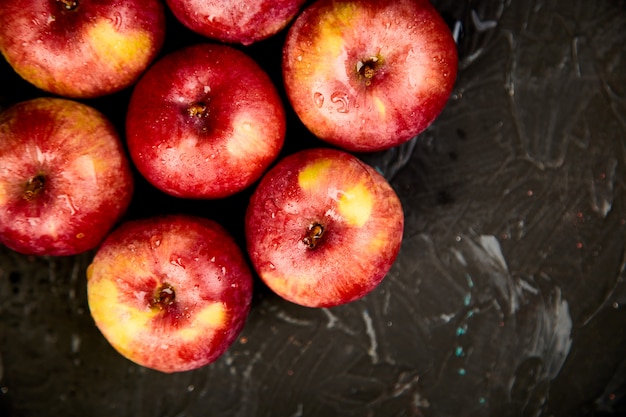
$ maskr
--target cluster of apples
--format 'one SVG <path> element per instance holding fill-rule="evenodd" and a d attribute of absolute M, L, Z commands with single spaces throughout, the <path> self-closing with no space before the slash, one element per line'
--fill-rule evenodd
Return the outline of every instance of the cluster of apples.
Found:
<path fill-rule="evenodd" d="M 96 325 L 115 349 L 135 363 L 164 372 L 184 371 L 207 365 L 227 350 L 243 328 L 251 304 L 254 272 L 276 293 L 287 300 L 307 307 L 332 307 L 361 298 L 373 290 L 389 271 L 400 250 L 404 224 L 402 203 L 386 179 L 353 154 L 392 148 L 418 135 L 439 115 L 450 95 L 456 75 L 457 53 L 449 28 L 427 0 L 294 0 L 167 0 L 166 6 L 158 0 L 11 0 L 0 4 L 0 51 L 18 75 L 54 97 L 42 97 L 15 104 L 0 115 L 0 242 L 20 253 L 35 255 L 70 255 L 97 249 L 87 273 L 89 307 Z M 182 214 L 122 221 L 133 194 L 134 181 L 131 164 L 157 189 L 181 199 L 219 199 L 255 186 L 245 213 L 246 252 L 241 249 L 226 229 L 213 220 Z M 291 24 L 283 47 L 282 76 L 290 105 L 306 127 L 330 146 L 300 150 L 278 160 L 286 135 L 286 112 L 275 85 L 259 65 L 245 53 L 245 46 L 277 34 Z M 77 99 L 98 97 L 132 87 L 126 114 L 125 142 L 103 114 Z M 208 41 L 159 56 L 165 37 L 165 6 L 186 27 L 206 37 Z"/>

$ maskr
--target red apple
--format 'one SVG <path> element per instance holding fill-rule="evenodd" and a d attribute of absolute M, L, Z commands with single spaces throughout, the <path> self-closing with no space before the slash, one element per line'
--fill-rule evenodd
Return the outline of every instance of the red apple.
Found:
<path fill-rule="evenodd" d="M 212 220 L 182 215 L 171 215 L 127 222 L 111 233 L 100 247 L 87 271 L 87 288 L 89 308 L 95 323 L 108 341 L 119 353 L 139 365 L 167 373 L 192 370 L 213 362 L 228 349 L 243 328 L 250 308 L 252 293 L 252 275 L 240 249 L 227 231 Z"/>
<path fill-rule="evenodd" d="M 280 97 L 270 78 L 256 62 L 244 53 L 229 46 L 213 44 L 199 44 L 176 51 L 162 58 L 151 67 L 135 86 L 128 108 L 126 122 L 127 142 L 132 159 L 143 176 L 159 189 L 174 196 L 186 198 L 220 198 L 239 192 L 256 181 L 276 158 L 284 142 L 286 126 L 285 113 Z"/>
<path fill-rule="evenodd" d="M 388 182 L 374 169 L 348 153 L 331 149 L 309 149 L 292 154 L 283 159 L 265 175 L 254 192 L 247 210 L 245 228 L 248 252 L 256 271 L 269 288 L 285 299 L 304 306 L 315 307 L 331 307 L 356 300 L 371 292 L 383 279 L 393 264 L 400 249 L 403 232 L 404 216 L 400 200 Z"/>
<path fill-rule="evenodd" d="M 183 25 L 197 33 L 210 38 L 224 42 L 248 45 L 267 38 L 277 33 L 285 27 L 296 15 L 306 0 L 275 0 L 271 1 L 263 0 L 230 1 L 204 0 L 167 0 L 168 5 L 175 16 Z"/>
<path fill-rule="evenodd" d="M 56 98 L 38 98 L 13 105 L 0 114 L 0 242 L 19 253 L 39 255 L 69 255 L 79 253 L 96 247 L 128 208 L 133 190 L 133 179 L 128 162 L 117 133 L 105 116 L 91 107 L 71 100 Z"/>
<path fill-rule="evenodd" d="M 159 0 L 11 0 L 0 2 L 0 52 L 19 75 L 39 88 L 62 96 L 78 98 L 91 98 L 116 92 L 133 84 L 156 56 L 163 43 L 165 34 L 165 19 L 164 8 Z"/>
<path fill-rule="evenodd" d="M 303 10 L 289 30 L 283 53 L 283 72 L 286 91 L 295 111 L 307 128 L 321 139 L 348 150 L 365 152 L 384 150 L 407 141 L 421 132 L 440 114 L 448 99 L 455 81 L 458 61 L 456 45 L 449 29 L 438 13 L 427 0 L 319 0 Z"/>

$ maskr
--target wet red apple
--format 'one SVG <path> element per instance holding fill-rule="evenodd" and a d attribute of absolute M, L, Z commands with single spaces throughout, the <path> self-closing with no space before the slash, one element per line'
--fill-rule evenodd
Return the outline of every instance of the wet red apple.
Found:
<path fill-rule="evenodd" d="M 43 90 L 63 96 L 77 98 L 91 98 L 113 93 L 133 84 L 156 56 L 163 44 L 165 33 L 165 17 L 163 4 L 158 0 L 12 0 L 0 2 L 0 51 L 15 71 L 26 80 Z"/>
<path fill-rule="evenodd" d="M 258 179 L 278 155 L 284 142 L 286 128 L 285 111 L 280 97 L 271 79 L 255 61 L 244 53 L 230 46 L 206 43 L 195 45 L 173 52 L 157 61 L 142 77 L 133 90 L 126 117 L 127 141 L 131 157 L 141 174 L 160 190 L 177 197 L 207 199 L 226 197 L 245 189 Z"/>
<path fill-rule="evenodd" d="M 454 85 L 457 69 L 457 50 L 452 34 L 439 14 L 427 0 L 318 0 L 303 10 L 289 30 L 283 53 L 283 71 L 285 87 L 292 106 L 306 127 L 319 138 L 347 150 L 363 152 L 385 150 L 412 139 L 430 125 L 444 108 Z"/>
<path fill-rule="evenodd" d="M 89 308 L 96 325 L 108 341 L 121 355 L 142 366 L 168 373 L 195 369 L 215 361 L 228 349 L 243 328 L 249 311 L 252 295 L 252 274 L 241 251 L 229 233 L 214 221 L 185 215 L 170 215 L 126 222 L 111 233 L 99 248 L 87 272 L 87 287 Z"/>
<path fill-rule="evenodd" d="M 252 196 L 246 215 L 245 231 L 249 256 L 258 274 L 268 287 L 287 300 L 307 307 L 330 307 L 350 302 L 363 297 L 377 287 L 390 269 L 398 254 L 402 241 L 404 217 L 400 200 L 390 185 L 378 172 L 352 155 L 342 151 L 321 148 L 301 151 L 281 159 L 263 178 Z"/>
<path fill-rule="evenodd" d="M 134 184 L 128 161 L 117 133 L 105 116 L 91 107 L 71 100 L 56 98 L 38 98 L 13 105 L 0 114 L 0 242 L 19 253 L 39 255 L 73 255 L 96 247 L 124 213 L 130 202 Z"/>
<path fill-rule="evenodd" d="M 177 19 L 190 29 L 206 37 L 224 42 L 248 45 L 267 38 L 279 32 L 294 18 L 306 0 L 276 0 L 270 1 L 262 0 L 230 1 L 216 0 L 167 0 L 168 5 Z"/>

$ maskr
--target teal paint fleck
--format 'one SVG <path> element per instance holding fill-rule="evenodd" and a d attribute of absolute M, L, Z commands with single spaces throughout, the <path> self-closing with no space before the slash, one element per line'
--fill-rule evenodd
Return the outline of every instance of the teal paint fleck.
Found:
<path fill-rule="evenodd" d="M 462 326 L 457 328 L 456 333 L 457 337 L 458 336 L 464 335 L 467 331 L 467 326 L 465 325 Z"/>
<path fill-rule="evenodd" d="M 464 306 L 469 306 L 471 302 L 471 294 L 469 293 L 465 295 L 464 300 Z"/>
<path fill-rule="evenodd" d="M 455 355 L 458 357 L 460 357 L 464 355 L 464 353 L 463 348 L 459 346 L 460 347 L 456 347 L 455 351 Z"/>
<path fill-rule="evenodd" d="M 466 274 L 466 276 L 467 284 L 470 289 L 473 288 L 474 288 L 474 283 L 470 275 L 468 274 Z"/>
<path fill-rule="evenodd" d="M 458 374 L 462 376 L 466 375 L 466 370 L 464 368 L 461 368 L 458 370 Z"/>
<path fill-rule="evenodd" d="M 479 404 L 484 405 L 486 403 L 486 399 L 484 397 L 480 397 L 479 400 Z"/>

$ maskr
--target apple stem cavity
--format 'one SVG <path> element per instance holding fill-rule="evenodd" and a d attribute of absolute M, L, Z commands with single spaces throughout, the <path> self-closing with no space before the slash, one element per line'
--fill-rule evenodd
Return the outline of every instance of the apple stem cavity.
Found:
<path fill-rule="evenodd" d="M 359 60 L 356 65 L 356 70 L 360 77 L 365 78 L 365 85 L 367 86 L 371 85 L 372 79 L 378 69 L 382 63 L 380 58 L 376 56 L 373 56 L 365 60 Z"/>
<path fill-rule="evenodd" d="M 25 186 L 24 197 L 27 201 L 31 201 L 39 195 L 43 191 L 45 183 L 45 178 L 43 175 L 39 174 L 28 180 Z"/>
<path fill-rule="evenodd" d="M 191 105 L 187 108 L 187 112 L 190 117 L 194 117 L 199 118 L 207 116 L 208 114 L 207 106 L 203 103 L 202 102 L 198 102 Z"/>
<path fill-rule="evenodd" d="M 306 236 L 302 240 L 305 245 L 311 250 L 316 248 L 318 244 L 324 233 L 324 227 L 319 223 L 315 222 L 310 225 L 307 232 Z"/>
<path fill-rule="evenodd" d="M 60 3 L 61 3 L 66 10 L 75 10 L 78 6 L 78 1 L 74 0 L 56 0 Z"/>
<path fill-rule="evenodd" d="M 155 292 L 153 297 L 150 303 L 150 308 L 156 308 L 160 310 L 163 310 L 174 303 L 175 299 L 175 292 L 174 287 L 167 283 L 163 283 Z"/>

